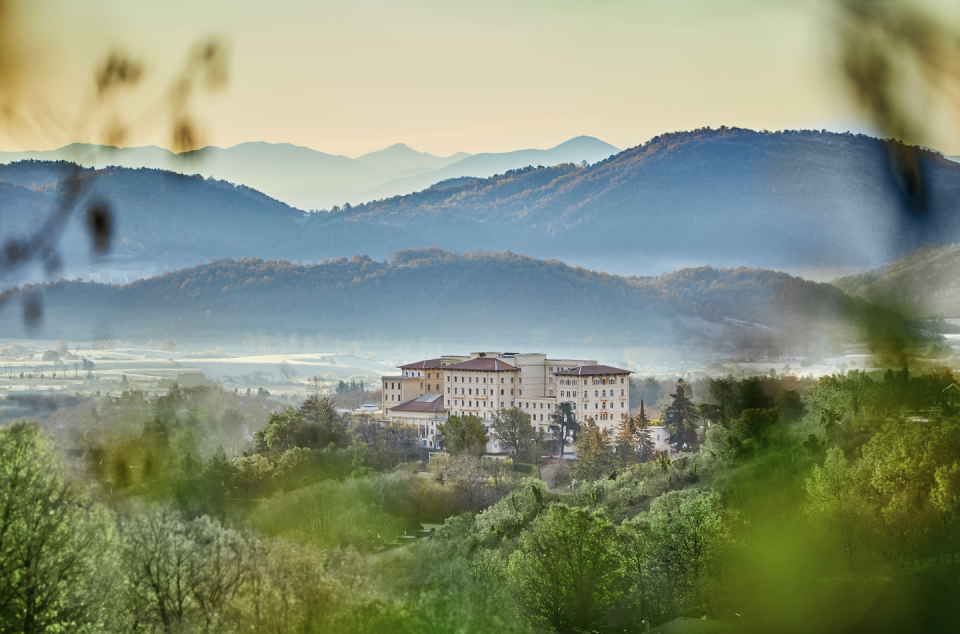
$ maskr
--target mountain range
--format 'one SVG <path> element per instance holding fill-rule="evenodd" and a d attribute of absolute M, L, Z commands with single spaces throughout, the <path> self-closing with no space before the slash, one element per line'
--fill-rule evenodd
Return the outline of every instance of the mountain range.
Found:
<path fill-rule="evenodd" d="M 189 175 L 197 174 L 256 189 L 292 206 L 304 209 L 325 209 L 346 203 L 355 204 L 369 200 L 415 192 L 446 179 L 466 176 L 483 177 L 528 165 L 553 165 L 569 162 L 595 162 L 616 153 L 618 149 L 595 138 L 581 136 L 547 150 L 529 150 L 471 155 L 462 151 L 444 158 L 414 150 L 402 143 L 352 159 L 286 143 L 249 142 L 226 148 L 211 146 L 199 150 L 177 154 L 155 146 L 123 148 L 79 143 L 48 151 L 0 152 L 0 164 L 23 160 L 68 161 L 86 167 L 102 168 L 112 166 L 134 168 L 145 167 Z"/>
<path fill-rule="evenodd" d="M 43 317 L 36 329 L 30 331 L 14 310 L 4 311 L 4 336 L 75 340 L 118 339 L 142 343 L 172 337 L 179 343 L 214 344 L 236 349 L 260 338 L 288 341 L 309 337 L 322 347 L 337 338 L 345 345 L 358 340 L 364 350 L 391 351 L 429 335 L 430 345 L 460 349 L 542 348 L 557 352 L 591 350 L 599 356 L 646 355 L 650 348 L 681 348 L 702 360 L 714 355 L 822 355 L 857 338 L 860 328 L 878 312 L 866 301 L 849 297 L 835 287 L 768 270 L 695 268 L 655 277 L 621 277 L 510 253 L 477 253 L 458 255 L 434 248 L 397 251 L 388 263 L 378 263 L 363 255 L 311 265 L 263 259 L 220 260 L 123 285 L 68 281 L 11 289 L 0 295 L 11 308 L 30 296 L 41 300 Z"/>
<path fill-rule="evenodd" d="M 154 169 L 76 168 L 66 163 L 31 161 L 0 165 L 0 226 L 5 240 L 29 235 L 45 220 L 44 210 L 56 209 L 65 192 L 83 191 L 82 205 L 107 204 L 113 212 L 113 256 L 90 267 L 90 244 L 82 217 L 72 219 L 61 241 L 63 265 L 46 273 L 54 279 L 63 276 L 127 281 L 220 258 L 258 258 L 318 262 L 325 258 L 363 254 L 382 261 L 401 248 L 438 247 L 453 252 L 508 251 L 626 275 L 649 275 L 695 266 L 771 268 L 821 280 L 878 267 L 922 247 L 960 241 L 960 166 L 935 152 L 918 149 L 917 173 L 922 176 L 922 206 L 903 187 L 885 142 L 868 136 L 807 131 L 771 133 L 724 128 L 663 135 L 591 165 L 568 163 L 508 170 L 485 178 L 450 178 L 417 193 L 339 207 L 335 212 L 305 213 L 245 185 Z M 475 161 L 493 170 L 494 159 L 480 154 L 457 162 Z M 390 163 L 389 153 L 367 161 Z M 433 171 L 440 176 L 450 166 Z"/>

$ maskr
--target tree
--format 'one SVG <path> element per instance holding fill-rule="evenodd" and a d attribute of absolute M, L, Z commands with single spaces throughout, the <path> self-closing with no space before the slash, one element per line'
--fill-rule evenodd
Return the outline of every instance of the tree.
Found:
<path fill-rule="evenodd" d="M 610 452 L 609 444 L 605 434 L 599 428 L 593 419 L 588 417 L 584 422 L 577 439 L 576 449 L 577 461 L 571 468 L 578 479 L 591 481 L 596 479 L 609 469 L 613 457 Z"/>
<path fill-rule="evenodd" d="M 691 448 L 697 444 L 697 424 L 698 416 L 695 407 L 687 395 L 688 386 L 682 378 L 677 381 L 675 393 L 671 394 L 672 402 L 664 411 L 664 421 L 676 440 L 678 452 L 685 445 Z"/>
<path fill-rule="evenodd" d="M 535 435 L 530 416 L 518 408 L 514 407 L 507 409 L 501 409 L 495 413 L 492 425 L 494 439 L 498 441 L 501 447 L 512 453 L 519 453 L 524 444 L 533 441 Z"/>
<path fill-rule="evenodd" d="M 640 462 L 645 462 L 653 455 L 655 448 L 650 429 L 650 421 L 645 412 L 644 403 L 641 399 L 640 413 L 633 419 L 633 427 L 636 446 L 639 454 Z"/>
<path fill-rule="evenodd" d="M 264 428 L 258 431 L 254 435 L 257 451 L 261 453 L 273 452 L 280 453 L 297 446 L 305 424 L 303 414 L 292 407 L 288 407 L 282 412 L 276 412 L 270 415 Z"/>
<path fill-rule="evenodd" d="M 519 548 L 510 556 L 508 573 L 518 599 L 536 623 L 561 631 L 578 629 L 591 631 L 605 626 L 607 609 L 613 605 L 620 580 L 620 565 L 615 547 L 615 528 L 601 511 L 596 512 L 559 503 L 550 507 L 548 512 L 539 516 L 530 528 L 522 533 Z"/>
<path fill-rule="evenodd" d="M 552 421 L 550 428 L 554 436 L 560 447 L 560 457 L 563 458 L 565 447 L 572 441 L 568 438 L 572 434 L 574 438 L 580 427 L 573 409 L 573 404 L 568 401 L 557 404 L 555 412 L 550 417 Z"/>
<path fill-rule="evenodd" d="M 775 409 L 756 409 L 752 408 L 742 410 L 739 418 L 733 421 L 733 427 L 740 435 L 743 440 L 752 439 L 759 440 L 763 438 L 767 431 L 776 425 L 780 418 L 779 410 Z"/>
<path fill-rule="evenodd" d="M 451 415 L 446 422 L 437 426 L 438 432 L 442 439 L 441 441 L 446 450 L 452 454 L 469 453 L 482 456 L 488 439 L 484 425 L 478 417 L 471 415 L 467 415 L 462 417 Z"/>
<path fill-rule="evenodd" d="M 18 422 L 0 431 L 0 631 L 32 633 L 55 631 L 94 631 L 105 628 L 110 616 L 111 597 L 120 592 L 112 548 L 113 522 L 108 511 L 94 503 L 66 479 L 62 462 L 51 448 L 41 429 L 33 423 Z"/>
<path fill-rule="evenodd" d="M 689 579 L 694 591 L 694 597 L 698 605 L 702 607 L 702 585 L 716 539 L 722 527 L 718 494 L 689 489 L 679 491 L 671 491 L 664 494 L 650 506 L 650 526 L 660 543 L 669 565 Z"/>
<path fill-rule="evenodd" d="M 278 370 L 285 382 L 290 382 L 299 375 L 296 368 L 286 360 L 284 360 L 277 364 Z"/>
<path fill-rule="evenodd" d="M 69 352 L 69 345 L 67 341 L 63 339 L 58 339 L 54 344 L 53 349 L 58 352 L 61 357 L 65 357 Z"/>
<path fill-rule="evenodd" d="M 205 631 L 218 631 L 229 610 L 232 599 L 247 576 L 246 545 L 242 536 L 233 530 L 225 528 L 204 515 L 188 523 L 171 511 L 152 510 L 140 515 L 126 524 L 123 537 L 124 555 L 129 576 L 131 598 L 139 617 L 148 622 L 153 621 L 165 632 L 192 631 L 192 624 L 203 625 Z"/>
<path fill-rule="evenodd" d="M 710 397 L 714 402 L 714 420 L 725 427 L 729 425 L 729 421 L 735 416 L 737 399 L 736 386 L 736 382 L 733 377 L 729 376 L 725 378 L 710 379 L 708 385 L 708 393 Z"/>
<path fill-rule="evenodd" d="M 823 466 L 814 466 L 811 478 L 807 478 L 806 487 L 808 495 L 808 511 L 817 523 L 826 529 L 826 534 L 833 538 L 847 562 L 848 570 L 853 570 L 855 553 L 865 538 L 863 517 L 858 497 L 854 489 L 854 473 L 839 447 L 833 447 L 828 450 Z"/>
<path fill-rule="evenodd" d="M 623 414 L 620 425 L 618 425 L 614 441 L 616 461 L 620 467 L 627 467 L 637 462 L 638 458 L 636 437 L 635 434 L 635 419 Z"/>

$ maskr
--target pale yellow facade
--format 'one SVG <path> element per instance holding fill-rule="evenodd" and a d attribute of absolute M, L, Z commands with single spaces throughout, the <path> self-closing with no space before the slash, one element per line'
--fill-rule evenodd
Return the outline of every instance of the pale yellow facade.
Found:
<path fill-rule="evenodd" d="M 421 438 L 423 446 L 436 449 L 438 442 L 435 422 L 450 415 L 479 417 L 489 432 L 497 410 L 515 407 L 530 415 L 532 424 L 548 433 L 558 403 L 570 401 L 579 421 L 591 416 L 602 429 L 613 432 L 622 415 L 629 412 L 629 372 L 608 367 L 610 372 L 580 376 L 569 376 L 571 371 L 596 372 L 602 368 L 595 360 L 573 359 L 551 359 L 541 353 L 476 352 L 465 356 L 452 356 L 411 364 L 401 367 L 403 374 L 383 378 L 385 420 L 409 419 L 410 412 L 391 411 L 391 408 L 421 396 L 436 393 L 439 384 L 443 400 L 443 413 L 432 413 L 427 423 L 419 423 L 425 435 Z M 502 450 L 497 441 L 491 438 L 486 449 L 488 453 L 498 453 Z"/>

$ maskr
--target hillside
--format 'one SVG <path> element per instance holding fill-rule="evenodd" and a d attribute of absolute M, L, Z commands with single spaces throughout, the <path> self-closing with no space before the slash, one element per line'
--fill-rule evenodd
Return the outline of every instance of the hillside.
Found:
<path fill-rule="evenodd" d="M 124 277 L 153 275 L 166 269 L 193 265 L 217 256 L 238 257 L 261 248 L 273 253 L 282 244 L 296 241 L 298 222 L 302 221 L 304 213 L 249 188 L 195 176 L 185 176 L 159 170 L 112 168 L 101 170 L 79 169 L 65 163 L 29 162 L 0 166 L 0 228 L 4 240 L 26 236 L 34 232 L 57 206 L 63 194 L 78 186 L 82 196 L 61 241 L 62 274 L 71 277 L 88 277 L 99 274 Z M 107 201 L 114 219 L 112 254 L 108 262 L 91 265 L 89 240 L 85 232 L 82 211 L 95 201 Z"/>
<path fill-rule="evenodd" d="M 569 165 L 545 169 L 525 169 L 459 187 L 374 202 L 353 208 L 347 216 L 312 217 L 307 229 L 320 230 L 339 244 L 350 244 L 351 236 L 362 235 L 366 252 L 377 253 L 379 245 L 435 245 L 449 249 L 509 249 L 622 273 L 655 272 L 702 264 L 780 268 L 816 277 L 836 277 L 829 272 L 875 267 L 924 245 L 960 238 L 960 166 L 931 151 L 921 153 L 921 167 L 929 187 L 926 207 L 920 214 L 906 208 L 883 141 L 861 135 L 808 132 L 758 133 L 745 130 L 723 129 L 664 135 L 587 168 Z"/>
<path fill-rule="evenodd" d="M 834 281 L 834 285 L 848 293 L 880 304 L 893 306 L 921 316 L 943 315 L 948 318 L 960 318 L 960 243 L 947 246 L 921 249 L 887 266 L 862 274 L 840 278 Z"/>
<path fill-rule="evenodd" d="M 926 207 L 919 212 L 905 206 L 882 141 L 861 135 L 808 132 L 761 133 L 724 129 L 666 135 L 587 167 L 569 163 L 552 167 L 529 167 L 486 178 L 442 181 L 439 187 L 324 213 L 304 214 L 247 187 L 155 170 L 116 168 L 83 171 L 79 177 L 96 184 L 96 194 L 110 203 L 117 218 L 117 258 L 126 274 L 108 273 L 117 280 L 190 266 L 216 258 L 256 257 L 317 262 L 322 258 L 364 253 L 379 261 L 398 249 L 432 246 L 458 252 L 506 250 L 621 274 L 652 274 L 694 266 L 746 266 L 784 270 L 810 278 L 832 279 L 839 274 L 877 267 L 923 246 L 960 240 L 960 166 L 931 151 L 922 152 L 920 164 L 928 186 Z M 37 221 L 37 208 L 54 205 L 54 193 L 64 190 L 55 164 L 26 163 L 0 166 L 0 180 L 22 188 L 0 190 L 0 218 L 4 232 Z M 64 276 L 83 278 L 87 240 L 76 229 L 66 236 L 65 247 L 75 268 L 67 267 Z"/>
<path fill-rule="evenodd" d="M 814 354 L 855 337 L 855 329 L 871 317 L 870 307 L 833 287 L 767 270 L 693 268 L 662 276 L 626 278 L 508 253 L 451 254 L 438 249 L 398 251 L 389 263 L 377 263 L 364 256 L 310 265 L 263 259 L 222 260 L 121 286 L 71 281 L 25 287 L 0 295 L 7 308 L 0 315 L 6 337 L 32 336 L 84 340 L 110 338 L 142 342 L 172 337 L 181 342 L 236 346 L 257 333 L 314 336 L 320 340 L 363 341 L 363 349 L 396 350 L 396 346 L 430 337 L 431 346 L 448 343 L 455 349 L 523 348 L 613 350 L 619 357 L 641 347 L 687 347 L 695 355 Z M 39 330 L 26 332 L 15 306 L 28 293 L 42 293 L 45 317 Z"/>

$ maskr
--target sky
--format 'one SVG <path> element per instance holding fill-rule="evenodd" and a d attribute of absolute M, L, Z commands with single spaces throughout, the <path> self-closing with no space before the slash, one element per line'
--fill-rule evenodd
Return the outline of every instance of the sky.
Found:
<path fill-rule="evenodd" d="M 168 91 L 194 44 L 214 36 L 229 48 L 229 81 L 223 90 L 193 95 L 188 108 L 204 143 L 226 147 L 247 141 L 285 142 L 352 157 L 400 142 L 439 155 L 551 147 L 578 135 L 592 135 L 621 148 L 633 147 L 660 133 L 722 125 L 774 130 L 804 128 L 866 131 L 837 75 L 831 22 L 826 0 L 735 0 L 563 1 L 356 0 L 335 3 L 299 0 L 126 2 L 114 0 L 33 0 L 8 10 L 18 38 L 12 59 L 19 62 L 15 105 L 0 138 L 1 150 L 52 149 L 73 141 L 103 142 L 119 122 L 127 132 L 124 144 L 170 146 Z M 95 99 L 93 72 L 112 51 L 123 51 L 143 65 L 143 82 L 109 100 Z M 960 149 L 944 139 L 942 151 L 960 154 Z"/>

